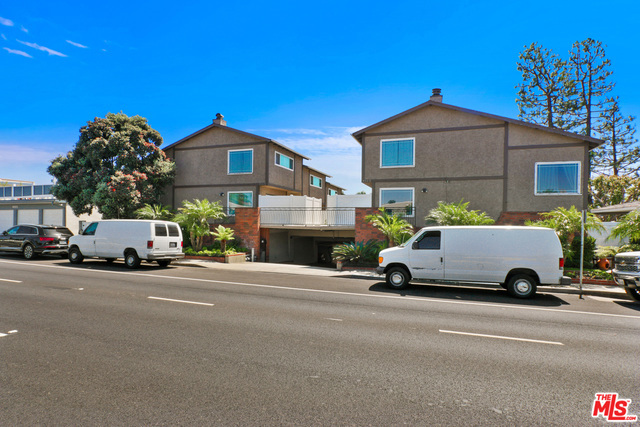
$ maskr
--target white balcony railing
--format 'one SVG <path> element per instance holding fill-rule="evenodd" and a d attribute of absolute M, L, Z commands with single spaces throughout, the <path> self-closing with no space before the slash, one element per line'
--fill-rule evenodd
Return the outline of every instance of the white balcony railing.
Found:
<path fill-rule="evenodd" d="M 355 227 L 355 208 L 261 208 L 260 213 L 260 220 L 261 226 L 284 226 L 315 227 L 319 228 L 328 227 Z"/>

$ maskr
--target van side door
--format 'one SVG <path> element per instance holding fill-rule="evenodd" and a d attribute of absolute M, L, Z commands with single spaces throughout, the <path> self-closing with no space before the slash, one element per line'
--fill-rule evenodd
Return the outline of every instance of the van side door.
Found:
<path fill-rule="evenodd" d="M 95 240 L 95 236 L 97 228 L 100 224 L 97 222 L 93 222 L 86 227 L 78 237 L 76 240 L 76 242 L 81 252 L 85 256 L 96 256 Z"/>
<path fill-rule="evenodd" d="M 417 279 L 444 279 L 444 257 L 443 232 L 440 230 L 427 230 L 413 242 L 412 246 L 409 252 L 410 268 L 412 276 Z"/>

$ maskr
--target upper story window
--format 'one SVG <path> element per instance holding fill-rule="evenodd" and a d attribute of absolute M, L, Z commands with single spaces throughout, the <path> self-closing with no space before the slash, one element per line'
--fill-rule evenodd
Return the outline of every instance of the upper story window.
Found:
<path fill-rule="evenodd" d="M 275 164 L 289 170 L 294 170 L 294 159 L 278 152 L 276 152 L 275 155 Z"/>
<path fill-rule="evenodd" d="M 382 168 L 399 167 L 413 167 L 415 164 L 414 154 L 415 154 L 415 138 L 409 138 L 407 139 L 381 140 L 380 167 Z"/>
<path fill-rule="evenodd" d="M 253 173 L 253 149 L 248 149 L 244 150 L 228 150 L 228 174 L 249 174 Z"/>
<path fill-rule="evenodd" d="M 313 175 L 310 175 L 310 185 L 314 187 L 321 188 L 322 188 L 322 179 Z"/>
<path fill-rule="evenodd" d="M 540 162 L 535 164 L 535 195 L 581 195 L 580 162 L 550 162 L 544 163 Z"/>
<path fill-rule="evenodd" d="M 333 189 L 329 189 L 328 191 L 328 195 L 331 196 L 337 195 L 338 193 L 337 191 Z"/>

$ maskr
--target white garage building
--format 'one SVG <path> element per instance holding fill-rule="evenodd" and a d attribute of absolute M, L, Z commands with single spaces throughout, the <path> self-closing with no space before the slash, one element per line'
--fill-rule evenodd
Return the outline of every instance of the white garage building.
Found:
<path fill-rule="evenodd" d="M 32 224 L 59 225 L 67 227 L 75 234 L 79 233 L 82 223 L 101 219 L 101 214 L 95 212 L 90 215 L 76 216 L 69 205 L 64 201 L 57 200 L 54 196 L 50 194 L 51 185 L 38 185 L 29 182 L 0 179 L 0 232 L 18 224 Z"/>

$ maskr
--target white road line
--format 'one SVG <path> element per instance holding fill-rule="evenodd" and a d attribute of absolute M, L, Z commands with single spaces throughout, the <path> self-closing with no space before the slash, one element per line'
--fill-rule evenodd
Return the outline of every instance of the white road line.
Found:
<path fill-rule="evenodd" d="M 1 333 L 0 334 L 0 338 L 3 337 L 7 336 L 7 334 Z"/>
<path fill-rule="evenodd" d="M 29 267 L 42 268 L 53 268 L 69 270 L 77 272 L 95 273 L 136 276 L 139 277 L 151 277 L 155 279 L 167 279 L 188 281 L 206 283 L 212 283 L 225 284 L 248 287 L 262 288 L 305 292 L 352 296 L 369 298 L 396 299 L 400 300 L 463 305 L 520 310 L 552 312 L 564 314 L 574 314 L 589 315 L 603 317 L 624 318 L 640 320 L 640 316 L 626 315 L 570 310 L 562 310 L 550 308 L 531 307 L 503 304 L 485 303 L 465 301 L 444 300 L 436 298 L 422 297 L 413 297 L 398 295 L 389 295 L 365 294 L 349 292 L 279 286 L 271 285 L 214 280 L 208 279 L 189 278 L 174 276 L 163 276 L 151 274 L 114 271 L 99 271 L 88 269 L 83 269 L 76 267 L 70 267 L 36 264 L 28 264 Z M 24 267 L 27 263 L 0 260 L 0 263 L 16 264 Z"/>
<path fill-rule="evenodd" d="M 182 303 L 199 305 L 210 306 L 214 306 L 214 304 L 199 302 L 182 300 L 172 299 L 149 296 L 148 299 L 159 300 L 163 301 L 176 302 Z"/>
<path fill-rule="evenodd" d="M 22 283 L 22 281 L 13 280 L 7 279 L 1 279 L 0 277 L 0 281 L 15 283 Z"/>
<path fill-rule="evenodd" d="M 327 320 L 341 322 L 343 321 L 343 319 L 331 318 L 325 318 L 325 320 Z"/>
<path fill-rule="evenodd" d="M 530 339 L 522 338 L 493 335 L 482 334 L 466 332 L 455 331 L 443 330 L 439 330 L 439 332 L 444 333 L 462 335 L 490 338 L 508 340 L 536 343 L 555 345 L 559 345 L 563 346 L 564 344 L 559 342 L 539 340 Z"/>

